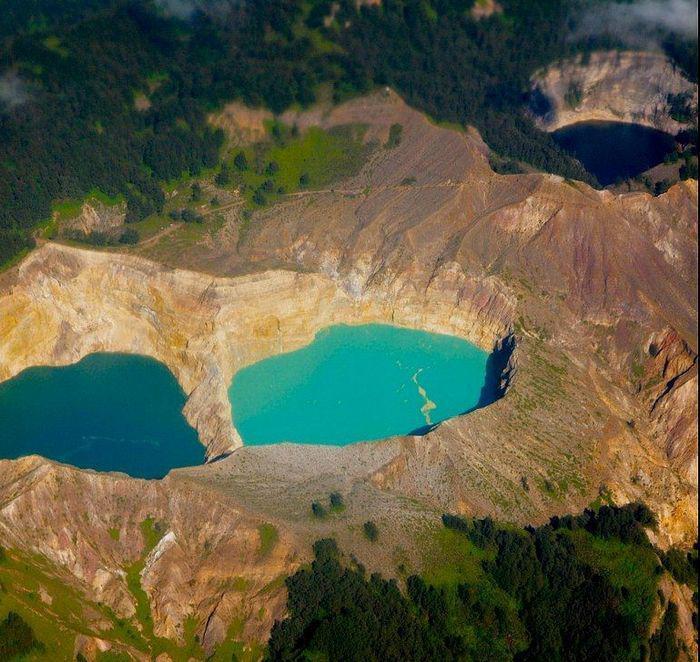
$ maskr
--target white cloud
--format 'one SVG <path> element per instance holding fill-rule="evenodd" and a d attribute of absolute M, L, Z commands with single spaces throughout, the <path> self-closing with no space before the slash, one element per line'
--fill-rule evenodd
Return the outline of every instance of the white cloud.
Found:
<path fill-rule="evenodd" d="M 631 44 L 637 45 L 649 42 L 659 30 L 669 31 L 687 38 L 698 38 L 698 0 L 639 0 L 630 4 L 626 3 L 610 2 L 592 7 L 583 16 L 576 32 L 576 36 L 603 34 L 610 34 L 621 38 Z"/>
<path fill-rule="evenodd" d="M 0 78 L 0 106 L 7 108 L 13 108 L 28 101 L 30 96 L 25 83 L 18 77 L 16 73 L 12 71 L 7 71 Z"/>

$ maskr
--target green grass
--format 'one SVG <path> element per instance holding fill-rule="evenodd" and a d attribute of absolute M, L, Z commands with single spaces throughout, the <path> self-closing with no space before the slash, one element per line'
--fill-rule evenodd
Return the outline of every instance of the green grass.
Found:
<path fill-rule="evenodd" d="M 36 637 L 45 647 L 44 651 L 33 651 L 22 660 L 72 659 L 73 643 L 76 632 L 90 633 L 83 623 L 82 601 L 77 591 L 52 577 L 45 572 L 45 563 L 38 557 L 31 557 L 8 550 L 5 561 L 0 565 L 0 620 L 4 619 L 9 611 L 16 611 L 30 625 Z M 39 596 L 41 589 L 51 597 L 51 605 L 44 602 Z"/>
<path fill-rule="evenodd" d="M 611 506 L 615 506 L 614 500 L 609 490 L 604 489 L 587 507 L 597 513 L 601 506 L 606 505 Z"/>
<path fill-rule="evenodd" d="M 644 375 L 645 370 L 643 364 L 636 361 L 632 363 L 630 370 L 633 377 L 638 380 L 642 378 Z"/>
<path fill-rule="evenodd" d="M 115 528 L 110 528 L 109 531 L 109 535 L 111 539 L 115 541 L 119 541 L 120 537 L 120 533 L 119 529 Z"/>
<path fill-rule="evenodd" d="M 241 641 L 244 627 L 244 618 L 237 618 L 229 626 L 225 639 L 216 649 L 213 655 L 207 659 L 211 662 L 230 662 L 235 659 L 238 662 L 257 662 L 262 659 L 265 650 L 265 646 L 256 642 L 247 645 Z"/>
<path fill-rule="evenodd" d="M 623 612 L 631 618 L 640 628 L 651 618 L 657 595 L 657 587 L 659 576 L 654 571 L 659 562 L 652 548 L 622 543 L 615 539 L 605 540 L 594 536 L 583 530 L 567 532 L 575 542 L 578 556 L 584 561 L 597 569 L 608 578 L 613 586 L 628 589 L 629 595 L 624 601 Z"/>
<path fill-rule="evenodd" d="M 288 191 L 298 190 L 299 186 L 299 179 L 304 172 L 309 176 L 307 188 L 311 189 L 326 186 L 340 177 L 355 174 L 364 162 L 365 150 L 362 140 L 366 127 L 348 126 L 326 131 L 317 127 L 311 127 L 300 137 L 291 141 L 283 146 L 274 146 L 269 153 L 269 159 L 278 162 L 280 170 L 276 179 Z"/>
<path fill-rule="evenodd" d="M 163 215 L 154 214 L 144 219 L 135 223 L 131 223 L 127 226 L 134 229 L 139 233 L 139 235 L 142 241 L 156 234 L 174 222 L 173 220 Z"/>
<path fill-rule="evenodd" d="M 367 128 L 363 125 L 346 125 L 326 130 L 312 126 L 300 135 L 294 135 L 290 128 L 275 122 L 268 122 L 267 128 L 271 135 L 270 139 L 250 146 L 242 150 L 236 149 L 231 156 L 230 164 L 234 186 L 243 186 L 245 197 L 250 208 L 264 206 L 279 199 L 281 195 L 304 190 L 317 190 L 325 188 L 342 178 L 357 174 L 374 146 L 364 145 L 363 138 Z M 274 190 L 264 192 L 265 202 L 261 204 L 254 202 L 254 192 L 268 180 L 272 180 Z M 243 150 L 249 165 L 248 170 L 238 171 L 233 164 L 233 156 Z M 278 172 L 270 173 L 264 172 L 272 161 L 278 165 Z M 303 174 L 305 182 L 301 182 Z"/>
<path fill-rule="evenodd" d="M 243 592 L 247 591 L 251 585 L 251 581 L 241 576 L 235 576 L 228 580 L 227 585 L 233 590 Z"/>
<path fill-rule="evenodd" d="M 263 523 L 258 527 L 258 531 L 260 539 L 260 546 L 257 554 L 261 557 L 265 557 L 270 553 L 277 543 L 279 538 L 279 534 L 277 528 L 273 525 L 269 523 Z"/>
<path fill-rule="evenodd" d="M 72 199 L 60 201 L 52 203 L 52 211 L 58 221 L 65 221 L 76 217 L 80 214 L 82 207 L 82 201 Z"/>
<path fill-rule="evenodd" d="M 166 652 L 174 662 L 183 662 L 192 658 L 202 659 L 203 653 L 200 645 L 195 636 L 197 622 L 191 617 L 184 622 L 184 632 L 185 646 L 179 646 L 171 640 L 156 636 L 153 629 L 153 623 L 150 605 L 147 594 L 141 585 L 141 573 L 145 565 L 145 561 L 148 555 L 155 547 L 164 535 L 166 528 L 163 523 L 155 521 L 151 516 L 141 522 L 140 527 L 144 542 L 144 550 L 142 556 L 136 561 L 125 568 L 126 574 L 127 587 L 136 601 L 136 612 L 135 616 L 141 627 L 141 635 L 146 642 L 146 650 L 154 657 Z"/>
<path fill-rule="evenodd" d="M 433 539 L 429 541 L 425 548 L 423 576 L 428 583 L 437 586 L 447 586 L 465 582 L 475 584 L 484 581 L 486 577 L 481 565 L 482 560 L 488 557 L 487 552 L 474 545 L 464 534 L 442 527 L 435 532 Z"/>
<path fill-rule="evenodd" d="M 108 195 L 97 188 L 93 188 L 85 197 L 85 201 L 96 201 L 101 203 L 106 206 L 113 206 L 122 202 L 124 202 L 124 196 L 120 194 L 113 196 Z"/>
<path fill-rule="evenodd" d="M 4 618 L 9 610 L 17 611 L 32 628 L 37 639 L 45 645 L 45 651 L 35 651 L 22 659 L 27 661 L 42 660 L 73 659 L 73 650 L 76 633 L 99 637 L 117 646 L 128 646 L 143 651 L 148 650 L 147 643 L 138 631 L 125 620 L 119 618 L 105 605 L 88 602 L 78 590 L 54 574 L 55 569 L 40 555 L 29 555 L 12 550 L 8 550 L 0 567 L 0 619 Z M 85 613 L 87 609 L 97 614 L 104 620 L 113 624 L 111 629 L 103 631 L 91 628 Z"/>
<path fill-rule="evenodd" d="M 140 575 L 145 566 L 145 559 L 162 538 L 164 531 L 164 525 L 155 523 L 153 517 L 148 517 L 141 522 L 140 529 L 143 537 L 144 549 L 142 556 L 125 569 L 127 586 L 136 602 L 136 618 L 142 626 L 144 636 L 148 639 L 153 639 L 153 624 L 148 596 L 142 587 Z"/>
<path fill-rule="evenodd" d="M 76 217 L 81 213 L 82 207 L 85 202 L 97 202 L 107 206 L 112 206 L 124 201 L 123 196 L 119 195 L 113 196 L 109 196 L 97 188 L 93 188 L 83 199 L 70 199 L 55 201 L 52 205 L 52 217 L 54 217 L 59 221 L 66 221 Z"/>
<path fill-rule="evenodd" d="M 513 652 L 524 649 L 527 641 L 527 633 L 518 618 L 518 606 L 514 599 L 497 586 L 493 580 L 483 571 L 482 562 L 494 556 L 491 551 L 482 549 L 473 544 L 466 535 L 447 528 L 439 528 L 426 542 L 422 575 L 426 582 L 445 591 L 448 607 L 450 630 L 461 635 L 469 647 L 474 659 L 511 659 Z M 503 609 L 509 616 L 510 630 L 506 638 L 499 637 L 485 628 L 463 604 L 456 593 L 459 584 L 468 584 L 478 597 L 479 604 Z"/>
<path fill-rule="evenodd" d="M 156 522 L 153 517 L 148 517 L 140 523 L 140 528 L 143 538 L 145 550 L 144 554 L 148 554 L 158 543 L 165 533 L 165 525 L 161 522 Z"/>

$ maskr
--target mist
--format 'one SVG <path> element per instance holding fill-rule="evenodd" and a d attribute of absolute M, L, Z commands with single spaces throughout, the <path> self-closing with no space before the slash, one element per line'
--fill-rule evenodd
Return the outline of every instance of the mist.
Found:
<path fill-rule="evenodd" d="M 189 19 L 201 3 L 196 0 L 156 0 L 156 5 L 162 9 L 167 14 L 184 20 Z"/>
<path fill-rule="evenodd" d="M 200 11 L 210 16 L 221 16 L 226 14 L 231 7 L 242 2 L 231 0 L 155 0 L 155 4 L 167 15 L 183 20 L 189 20 L 196 12 Z"/>
<path fill-rule="evenodd" d="M 24 103 L 29 100 L 29 94 L 26 84 L 19 78 L 15 72 L 9 71 L 0 76 L 0 107 L 7 109 L 11 109 Z"/>
<path fill-rule="evenodd" d="M 670 32 L 689 39 L 698 39 L 698 0 L 639 0 L 631 4 L 610 2 L 592 7 L 582 16 L 574 37 L 581 37 L 607 34 L 617 37 L 634 46 L 654 46 L 660 32 Z"/>

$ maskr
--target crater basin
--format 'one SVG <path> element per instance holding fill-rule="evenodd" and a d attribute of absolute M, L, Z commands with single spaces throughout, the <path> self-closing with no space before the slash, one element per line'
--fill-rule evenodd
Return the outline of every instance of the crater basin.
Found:
<path fill-rule="evenodd" d="M 421 434 L 440 422 L 492 402 L 497 396 L 499 379 L 495 379 L 489 354 L 475 345 L 457 337 L 378 324 L 355 326 L 340 325 L 327 328 L 318 333 L 312 343 L 296 351 L 275 356 L 245 367 L 235 374 L 229 392 L 234 423 L 246 446 L 287 442 L 343 446 L 354 442 L 375 440 L 398 434 Z"/>
<path fill-rule="evenodd" d="M 650 127 L 630 123 L 603 121 L 588 121 L 566 126 L 552 133 L 552 137 L 561 147 L 575 156 L 589 172 L 595 175 L 601 185 L 605 186 L 637 175 L 662 162 L 665 155 L 673 150 L 675 143 L 673 136 Z"/>
<path fill-rule="evenodd" d="M 79 467 L 105 471 L 120 471 L 139 478 L 161 478 L 172 468 L 200 464 L 204 461 L 204 448 L 182 414 L 186 397 L 174 377 L 164 365 L 148 357 L 114 353 L 90 354 L 76 364 L 60 367 L 32 367 L 0 385 L 0 457 L 12 459 L 29 454 L 37 454 Z"/>

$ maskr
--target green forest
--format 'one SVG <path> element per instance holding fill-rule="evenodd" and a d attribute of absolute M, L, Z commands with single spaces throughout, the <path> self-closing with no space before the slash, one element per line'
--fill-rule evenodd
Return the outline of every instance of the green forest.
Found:
<path fill-rule="evenodd" d="M 107 196 L 122 195 L 128 203 L 127 221 L 137 221 L 163 209 L 163 182 L 193 175 L 218 164 L 223 135 L 206 124 L 206 113 L 235 98 L 279 112 L 292 105 L 304 107 L 314 102 L 320 87 L 329 87 L 336 102 L 390 84 L 412 104 L 438 120 L 475 125 L 509 168 L 521 161 L 540 169 L 591 182 L 592 177 L 522 113 L 531 73 L 538 67 L 572 53 L 616 44 L 608 39 L 571 40 L 582 3 L 577 0 L 501 0 L 503 12 L 477 21 L 468 13 L 475 0 L 386 0 L 379 6 L 357 5 L 352 0 L 268 0 L 264 2 L 199 2 L 185 18 L 166 13 L 167 3 L 148 0 L 4 0 L 0 44 L 0 265 L 32 245 L 34 227 L 51 216 L 52 202 L 77 199 L 97 189 Z M 694 71 L 698 46 L 660 35 L 670 55 L 687 71 Z"/>
<path fill-rule="evenodd" d="M 289 617 L 274 624 L 267 653 L 269 660 L 321 659 L 326 660 L 592 660 L 669 661 L 677 659 L 683 645 L 676 639 L 677 605 L 667 601 L 657 586 L 665 567 L 677 580 L 693 586 L 697 607 L 697 550 L 689 554 L 676 550 L 670 553 L 677 565 L 672 572 L 665 553 L 651 547 L 644 527 L 655 527 L 654 515 L 640 503 L 622 507 L 603 506 L 597 511 L 587 510 L 579 516 L 555 517 L 547 525 L 522 529 L 501 525 L 490 519 L 470 519 L 449 515 L 442 516 L 446 531 L 455 537 L 459 556 L 449 568 L 405 577 L 405 588 L 376 574 L 369 575 L 360 564 L 343 556 L 333 539 L 319 540 L 314 547 L 315 559 L 287 580 Z M 650 636 L 651 618 L 657 608 L 663 615 L 660 627 Z"/>
<path fill-rule="evenodd" d="M 409 572 L 404 559 L 396 564 L 392 579 L 368 571 L 351 555 L 343 553 L 333 538 L 319 539 L 313 546 L 313 559 L 286 579 L 287 596 L 286 617 L 274 623 L 267 645 L 255 649 L 269 662 L 298 660 L 414 662 L 432 660 L 567 661 L 673 662 L 685 649 L 678 637 L 679 608 L 662 588 L 661 579 L 671 579 L 693 592 L 693 624 L 697 630 L 698 550 L 662 549 L 652 546 L 646 531 L 656 529 L 655 516 L 645 505 L 634 503 L 620 507 L 603 505 L 574 516 L 554 517 L 545 525 L 521 528 L 486 518 L 468 518 L 446 514 L 423 532 L 415 531 L 416 542 L 425 554 L 420 566 Z M 0 622 L 0 660 L 19 656 L 40 657 L 57 649 L 45 632 L 35 633 L 22 614 L 12 610 Z M 362 527 L 368 545 L 382 545 L 383 525 L 368 521 Z M 335 491 L 325 503 L 313 502 L 324 511 L 319 517 L 345 509 L 344 498 Z M 173 653 L 200 650 L 191 628 L 189 648 L 177 648 L 176 644 L 158 638 L 159 649 Z M 141 526 L 151 549 L 159 538 L 158 524 L 146 519 Z M 128 634 L 132 644 L 141 641 L 141 635 L 122 620 L 118 631 Z M 145 594 L 138 588 L 140 609 L 149 614 Z M 276 529 L 262 526 L 268 544 L 274 540 Z M 132 580 L 143 566 L 143 559 L 129 569 Z M 0 547 L 0 564 L 9 562 Z M 80 611 L 80 598 L 74 596 L 74 607 Z M 23 561 L 13 560 L 13 567 L 23 567 Z M 224 659 L 217 649 L 213 659 Z"/>

